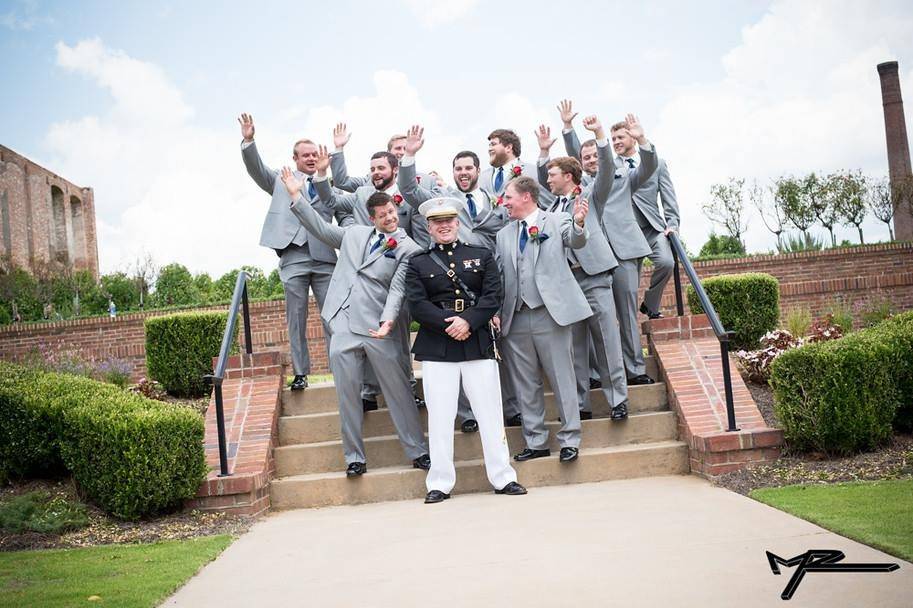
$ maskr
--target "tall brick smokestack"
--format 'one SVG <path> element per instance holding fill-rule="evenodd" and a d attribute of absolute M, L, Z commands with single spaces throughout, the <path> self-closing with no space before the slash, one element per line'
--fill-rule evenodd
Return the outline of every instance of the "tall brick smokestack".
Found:
<path fill-rule="evenodd" d="M 911 162 L 898 70 L 898 63 L 893 61 L 878 64 L 877 69 L 880 77 L 885 125 L 889 173 L 892 184 L 904 179 L 911 179 Z M 906 204 L 901 203 L 897 209 L 894 218 L 896 240 L 913 240 L 913 202 L 907 200 Z"/>

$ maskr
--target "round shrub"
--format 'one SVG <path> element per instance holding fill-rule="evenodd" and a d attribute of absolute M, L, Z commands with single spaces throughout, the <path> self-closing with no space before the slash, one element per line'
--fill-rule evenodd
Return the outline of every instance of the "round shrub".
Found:
<path fill-rule="evenodd" d="M 162 384 L 169 393 L 179 396 L 199 397 L 208 393 L 209 389 L 202 376 L 212 372 L 212 358 L 218 356 L 227 320 L 227 312 L 191 312 L 172 314 L 145 320 L 146 359 L 148 375 Z M 231 352 L 237 352 L 237 344 L 233 335 Z M 236 336 L 238 326 L 234 328 Z"/>
<path fill-rule="evenodd" d="M 894 428 L 899 431 L 908 433 L 913 432 L 913 310 L 905 313 L 896 315 L 865 331 L 876 335 L 888 345 L 894 355 L 890 371 L 898 392 L 899 403 L 894 422 Z"/>
<path fill-rule="evenodd" d="M 801 451 L 813 450 L 830 454 L 843 455 L 874 448 L 887 442 L 892 435 L 892 425 L 899 402 L 899 396 L 892 369 L 896 356 L 890 344 L 873 332 L 858 332 L 838 340 L 812 344 L 785 352 L 773 362 L 770 383 L 774 391 L 776 415 L 783 428 L 785 437 L 792 447 Z"/>
<path fill-rule="evenodd" d="M 750 350 L 756 349 L 762 336 L 775 329 L 779 315 L 779 286 L 775 277 L 761 273 L 746 273 L 711 277 L 700 281 L 726 330 L 736 332 L 731 342 L 735 348 Z M 687 291 L 688 304 L 693 314 L 702 314 L 704 311 L 693 287 L 689 285 Z"/>

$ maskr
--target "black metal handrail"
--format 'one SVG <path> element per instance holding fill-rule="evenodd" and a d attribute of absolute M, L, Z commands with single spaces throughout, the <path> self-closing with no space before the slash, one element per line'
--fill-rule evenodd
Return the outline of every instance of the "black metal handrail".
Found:
<path fill-rule="evenodd" d="M 703 309 L 720 344 L 728 425 L 727 431 L 736 431 L 740 429 L 736 426 L 729 359 L 730 341 L 733 333 L 725 330 L 690 261 L 676 232 L 670 232 L 668 238 L 673 252 L 674 264 L 674 269 L 673 273 L 677 312 L 678 316 L 684 316 L 684 310 L 681 281 L 679 270 L 679 265 L 683 266 L 686 274 L 697 295 Z"/>
<path fill-rule="evenodd" d="M 222 389 L 223 378 L 236 325 L 240 305 L 243 314 L 246 354 L 252 355 L 252 346 L 247 281 L 249 277 L 246 271 L 241 270 L 238 275 L 232 298 L 225 330 L 223 336 L 218 359 L 212 374 L 203 377 L 214 386 L 220 463 L 220 477 L 229 476 L 227 449 Z"/>

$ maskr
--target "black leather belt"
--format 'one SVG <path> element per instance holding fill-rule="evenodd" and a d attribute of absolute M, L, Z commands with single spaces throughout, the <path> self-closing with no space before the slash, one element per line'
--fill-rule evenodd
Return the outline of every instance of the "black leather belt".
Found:
<path fill-rule="evenodd" d="M 440 307 L 445 310 L 451 310 L 455 312 L 461 312 L 472 305 L 462 298 L 452 301 L 443 301 L 435 303 Z"/>

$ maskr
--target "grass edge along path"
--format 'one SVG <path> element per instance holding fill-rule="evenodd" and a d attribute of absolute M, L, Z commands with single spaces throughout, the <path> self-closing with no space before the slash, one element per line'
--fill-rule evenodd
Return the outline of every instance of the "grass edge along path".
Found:
<path fill-rule="evenodd" d="M 78 548 L 0 553 L 0 606 L 39 606 L 50 608 L 76 605 L 138 607 L 153 607 L 163 601 L 232 543 L 234 538 L 226 534 L 192 539 L 148 544 L 112 545 Z"/>
<path fill-rule="evenodd" d="M 852 482 L 832 484 L 808 484 L 756 489 L 750 492 L 749 496 L 761 502 L 806 520 L 841 535 L 908 561 L 913 561 L 913 479 L 900 479 L 869 482 Z"/>

